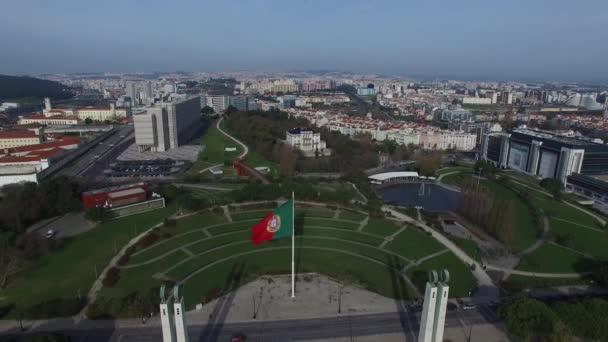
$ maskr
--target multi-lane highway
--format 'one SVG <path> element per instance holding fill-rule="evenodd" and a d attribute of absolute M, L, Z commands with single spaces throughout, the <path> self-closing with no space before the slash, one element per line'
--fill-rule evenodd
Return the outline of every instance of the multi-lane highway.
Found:
<path fill-rule="evenodd" d="M 420 312 L 395 312 L 360 315 L 352 315 L 344 314 L 340 316 L 322 318 L 267 321 L 253 321 L 241 323 L 223 323 L 219 317 L 210 320 L 209 324 L 202 324 L 190 321 L 189 336 L 191 341 L 211 342 L 229 341 L 232 334 L 241 333 L 246 334 L 248 342 L 257 341 L 284 341 L 339 338 L 344 337 L 370 336 L 382 334 L 402 334 L 409 340 L 414 340 L 419 328 Z M 72 336 L 73 341 L 99 342 L 154 341 L 162 341 L 161 329 L 157 321 L 146 325 L 140 324 L 133 324 L 121 327 L 121 325 L 111 321 L 82 321 L 78 324 L 73 326 L 64 326 L 59 329 Z M 448 311 L 446 321 L 446 328 L 463 328 L 467 330 L 476 325 L 498 323 L 498 318 L 494 309 L 486 305 L 481 305 L 474 309 Z M 53 330 L 53 324 L 49 322 L 48 326 L 40 328 L 46 330 Z"/>
<path fill-rule="evenodd" d="M 116 127 L 113 133 L 93 147 L 87 152 L 60 170 L 56 175 L 62 175 L 86 178 L 93 181 L 97 176 L 100 176 L 103 171 L 111 160 L 115 159 L 128 145 L 126 142 L 133 139 L 133 125 L 125 125 Z"/>

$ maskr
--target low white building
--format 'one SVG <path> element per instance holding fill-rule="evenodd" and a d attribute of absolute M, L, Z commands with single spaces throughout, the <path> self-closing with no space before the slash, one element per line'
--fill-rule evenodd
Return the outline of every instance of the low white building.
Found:
<path fill-rule="evenodd" d="M 420 144 L 423 148 L 427 149 L 442 150 L 453 149 L 461 151 L 468 151 L 473 150 L 476 146 L 476 140 L 477 138 L 475 134 L 467 133 L 459 131 L 428 131 L 420 135 Z"/>
<path fill-rule="evenodd" d="M 291 146 L 298 149 L 308 156 L 313 155 L 318 152 L 322 155 L 327 155 L 329 152 L 326 147 L 326 141 L 321 140 L 320 133 L 316 133 L 311 130 L 302 128 L 296 128 L 289 130 L 286 134 L 286 142 Z"/>

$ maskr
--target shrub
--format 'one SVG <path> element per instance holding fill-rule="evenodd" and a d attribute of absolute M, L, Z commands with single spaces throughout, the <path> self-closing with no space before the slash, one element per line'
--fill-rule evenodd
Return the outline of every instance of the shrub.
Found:
<path fill-rule="evenodd" d="M 103 286 L 106 287 L 113 287 L 118 281 L 120 277 L 120 270 L 115 267 L 111 267 L 107 272 L 105 276 L 102 281 Z"/>
<path fill-rule="evenodd" d="M 126 265 L 128 262 L 130 258 L 130 254 L 125 253 L 125 254 L 120 257 L 117 262 L 117 265 L 122 266 Z"/>
<path fill-rule="evenodd" d="M 150 246 L 156 242 L 159 238 L 159 236 L 153 232 L 151 232 L 143 236 L 139 241 L 138 239 L 137 245 L 141 248 L 145 248 Z"/>
<path fill-rule="evenodd" d="M 37 304 L 24 309 L 21 313 L 26 317 L 30 319 L 38 319 L 73 316 L 81 310 L 85 303 L 84 301 L 76 298 L 55 298 Z"/>

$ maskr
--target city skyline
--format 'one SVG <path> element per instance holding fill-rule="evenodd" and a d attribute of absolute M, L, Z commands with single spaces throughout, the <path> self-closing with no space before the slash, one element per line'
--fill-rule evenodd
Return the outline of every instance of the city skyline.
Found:
<path fill-rule="evenodd" d="M 602 81 L 608 78 L 608 71 L 602 69 L 602 59 L 608 52 L 608 46 L 601 38 L 602 18 L 608 9 L 606 2 L 590 1 L 583 6 L 564 1 L 552 1 L 493 3 L 470 1 L 465 4 L 441 1 L 430 4 L 411 4 L 394 1 L 315 2 L 233 1 L 206 3 L 183 1 L 173 4 L 159 2 L 113 1 L 83 4 L 70 0 L 51 3 L 30 0 L 4 2 L 0 23 L 0 37 L 9 47 L 0 58 L 0 73 L 10 74 L 68 72 L 147 72 L 158 70 L 208 71 L 243 70 L 285 71 L 318 69 L 414 76 L 478 79 Z M 22 15 L 28 13 L 27 21 Z"/>

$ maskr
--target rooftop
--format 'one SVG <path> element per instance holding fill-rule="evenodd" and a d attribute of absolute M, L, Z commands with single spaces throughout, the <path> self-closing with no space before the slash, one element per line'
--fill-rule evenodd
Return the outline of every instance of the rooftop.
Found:
<path fill-rule="evenodd" d="M 29 138 L 35 138 L 40 136 L 36 134 L 37 133 L 31 131 L 25 130 L 15 130 L 11 131 L 0 131 L 0 139 L 10 139 Z"/>
<path fill-rule="evenodd" d="M 400 171 L 398 172 L 389 172 L 372 175 L 371 174 L 368 178 L 373 180 L 382 181 L 394 178 L 409 177 L 419 177 L 419 175 L 417 172 L 407 171 Z"/>

